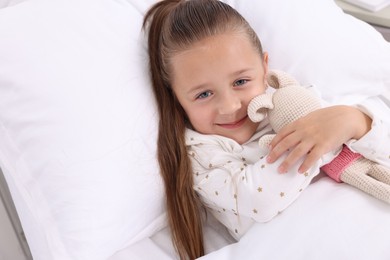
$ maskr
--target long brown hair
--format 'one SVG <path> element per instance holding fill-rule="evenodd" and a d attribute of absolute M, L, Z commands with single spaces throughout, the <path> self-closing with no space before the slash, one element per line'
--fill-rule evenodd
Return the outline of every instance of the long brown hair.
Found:
<path fill-rule="evenodd" d="M 229 32 L 245 33 L 262 56 L 262 47 L 256 34 L 246 21 L 238 12 L 228 5 L 216 0 L 164 0 L 154 4 L 145 15 L 143 27 L 148 29 L 148 47 L 151 77 L 153 88 L 157 102 L 159 114 L 158 151 L 158 159 L 165 186 L 168 220 L 171 230 L 174 244 L 181 259 L 194 259 L 204 255 L 202 220 L 199 200 L 193 188 L 193 179 L 191 162 L 187 154 L 185 142 L 185 128 L 188 124 L 186 114 L 175 96 L 170 84 L 171 80 L 171 60 L 173 56 L 190 48 L 194 43 L 208 37 Z"/>

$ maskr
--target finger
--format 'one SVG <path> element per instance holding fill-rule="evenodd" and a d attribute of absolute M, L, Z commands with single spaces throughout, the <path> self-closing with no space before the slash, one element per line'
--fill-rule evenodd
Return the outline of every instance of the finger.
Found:
<path fill-rule="evenodd" d="M 307 155 L 303 162 L 300 166 L 298 170 L 299 173 L 303 173 L 309 170 L 320 158 L 323 154 L 323 152 L 319 149 L 315 147 L 311 149 L 311 150 Z"/>
<path fill-rule="evenodd" d="M 288 125 L 284 127 L 275 135 L 275 136 L 272 140 L 270 144 L 271 148 L 275 147 L 285 138 L 294 132 L 293 128 L 289 125 Z"/>
<path fill-rule="evenodd" d="M 272 163 L 276 161 L 281 155 L 287 151 L 288 151 L 293 147 L 297 145 L 300 139 L 295 137 L 293 134 L 289 134 L 291 135 L 286 136 L 283 140 L 276 144 L 276 146 L 271 146 L 271 149 L 267 157 L 267 161 L 268 163 Z"/>
<path fill-rule="evenodd" d="M 295 147 L 294 147 L 279 167 L 278 169 L 280 173 L 285 173 L 302 158 L 308 156 L 308 154 L 312 148 L 312 144 L 308 143 L 300 143 Z"/>

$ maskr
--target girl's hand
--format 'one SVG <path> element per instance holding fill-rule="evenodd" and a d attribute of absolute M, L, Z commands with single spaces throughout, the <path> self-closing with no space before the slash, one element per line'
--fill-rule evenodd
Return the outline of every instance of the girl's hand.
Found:
<path fill-rule="evenodd" d="M 369 131 L 371 127 L 372 119 L 356 108 L 342 105 L 335 106 L 324 108 L 314 111 L 307 115 L 284 127 L 273 139 L 270 145 L 270 152 L 267 158 L 268 163 L 272 163 L 278 159 L 285 151 L 290 151 L 290 153 L 278 168 L 280 173 L 284 173 L 302 157 L 306 157 L 298 169 L 300 173 L 307 171 L 322 155 L 338 148 L 344 143 L 351 139 L 359 139 Z"/>

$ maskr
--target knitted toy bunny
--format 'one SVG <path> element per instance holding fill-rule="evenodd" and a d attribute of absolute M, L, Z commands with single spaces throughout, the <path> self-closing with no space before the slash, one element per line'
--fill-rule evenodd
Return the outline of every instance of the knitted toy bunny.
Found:
<path fill-rule="evenodd" d="M 279 71 L 270 71 L 267 76 L 267 81 L 270 86 L 277 90 L 271 94 L 268 93 L 257 96 L 250 103 L 248 107 L 248 115 L 252 121 L 258 122 L 268 117 L 271 126 L 276 133 L 284 126 L 309 113 L 317 109 L 321 108 L 322 104 L 321 100 L 314 92 L 299 85 L 297 81 L 286 73 Z M 336 181 L 347 183 L 385 202 L 390 203 L 390 169 L 389 169 L 363 157 L 362 155 L 353 152 L 344 144 L 339 155 L 321 168 L 327 175 Z M 270 143 L 274 135 L 265 135 L 259 141 L 259 146 L 264 147 Z"/>

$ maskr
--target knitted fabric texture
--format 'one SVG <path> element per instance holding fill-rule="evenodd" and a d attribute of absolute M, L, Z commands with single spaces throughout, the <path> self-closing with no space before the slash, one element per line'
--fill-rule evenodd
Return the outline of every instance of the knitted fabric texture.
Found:
<path fill-rule="evenodd" d="M 361 190 L 385 202 L 390 203 L 390 170 L 383 166 L 373 162 L 364 157 L 360 157 L 346 169 L 340 177 L 342 181 L 360 189 Z"/>
<path fill-rule="evenodd" d="M 268 111 L 268 115 L 270 119 L 270 123 L 275 132 L 279 132 L 282 128 L 284 126 L 295 121 L 300 118 L 317 109 L 321 108 L 321 104 L 318 98 L 314 97 L 316 95 L 308 90 L 300 86 L 296 85 L 291 86 L 282 88 L 275 92 L 273 96 L 273 101 L 277 100 L 278 105 Z M 289 112 L 286 114 L 286 108 L 289 108 Z"/>
<path fill-rule="evenodd" d="M 282 127 L 300 118 L 317 109 L 321 108 L 321 101 L 318 96 L 311 91 L 299 85 L 299 83 L 292 77 L 285 72 L 273 70 L 267 74 L 267 83 L 276 90 L 273 94 L 267 93 L 254 97 L 248 107 L 248 115 L 252 121 L 257 122 L 261 121 L 267 114 L 271 125 L 275 132 L 279 132 Z"/>
<path fill-rule="evenodd" d="M 252 122 L 259 122 L 263 120 L 267 115 L 268 109 L 273 109 L 274 107 L 272 100 L 272 96 L 274 96 L 270 93 L 266 93 L 259 95 L 252 99 L 248 107 L 248 115 Z"/>
<path fill-rule="evenodd" d="M 359 154 L 352 152 L 348 147 L 344 145 L 342 150 L 336 158 L 329 163 L 320 168 L 326 173 L 326 174 L 337 182 L 343 182 L 340 178 L 341 175 L 347 167 L 348 167 L 353 163 L 359 158 L 363 156 Z"/>

